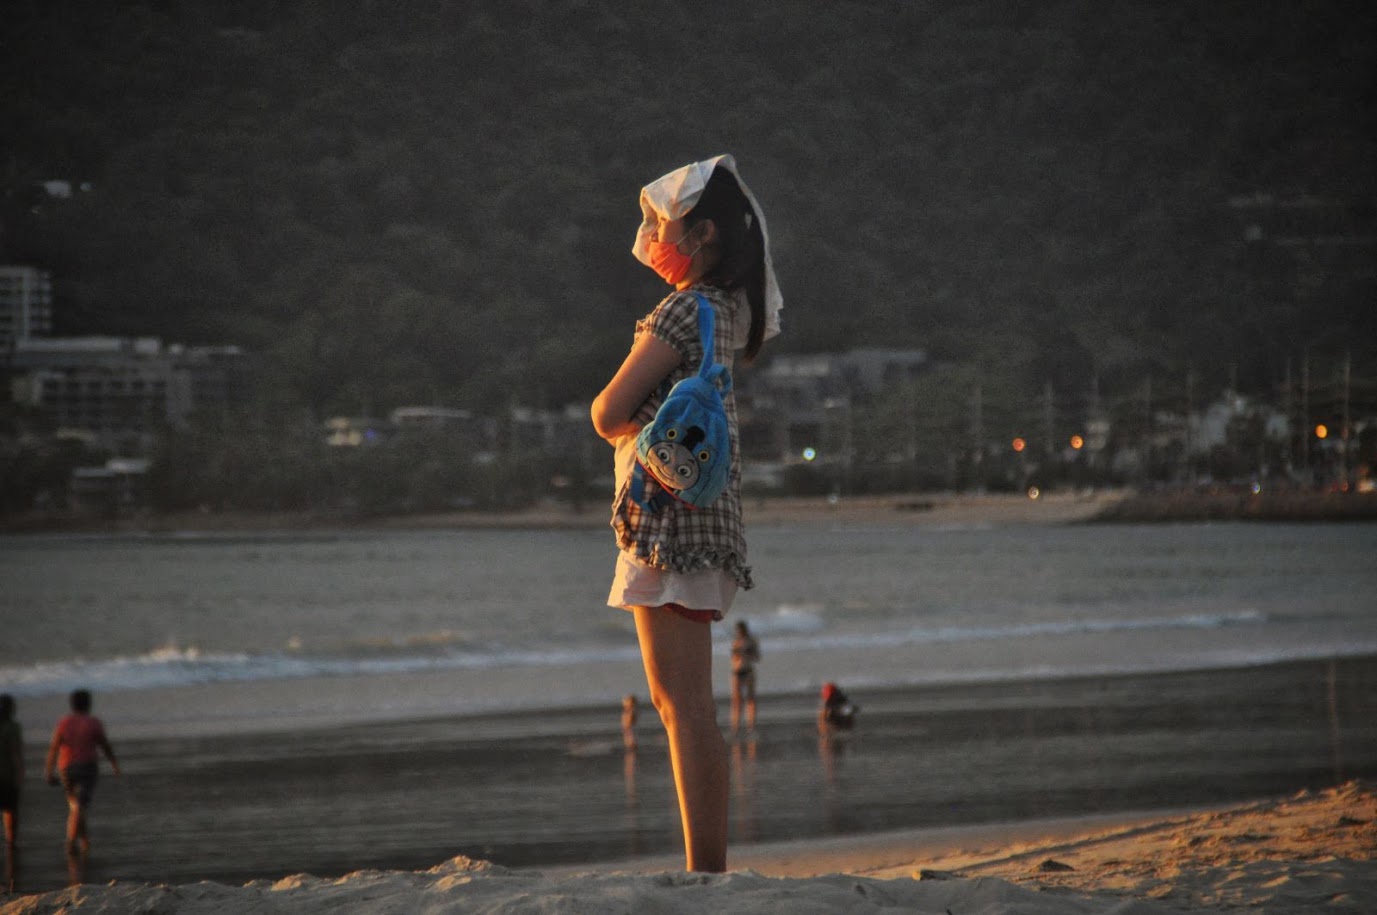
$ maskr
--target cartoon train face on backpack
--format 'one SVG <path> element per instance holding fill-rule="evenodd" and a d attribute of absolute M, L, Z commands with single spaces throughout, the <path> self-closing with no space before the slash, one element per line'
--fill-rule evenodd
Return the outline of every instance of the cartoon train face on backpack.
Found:
<path fill-rule="evenodd" d="M 649 449 L 649 460 L 647 468 L 659 483 L 669 489 L 678 491 L 692 489 L 699 479 L 702 469 L 711 459 L 711 451 L 703 444 L 705 437 L 704 430 L 696 426 L 687 427 L 671 426 L 663 430 L 663 439 L 653 443 Z"/>

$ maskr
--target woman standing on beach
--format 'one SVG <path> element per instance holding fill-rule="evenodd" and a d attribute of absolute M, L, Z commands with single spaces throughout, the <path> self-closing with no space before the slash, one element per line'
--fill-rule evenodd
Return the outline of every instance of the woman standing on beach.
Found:
<path fill-rule="evenodd" d="M 744 704 L 748 731 L 754 731 L 757 711 L 755 666 L 760 660 L 759 643 L 742 619 L 735 624 L 735 635 L 731 649 L 732 670 L 731 729 L 734 735 L 738 732 Z"/>
<path fill-rule="evenodd" d="M 714 359 L 730 369 L 737 349 L 750 361 L 777 331 L 781 300 L 768 254 L 768 238 L 760 209 L 737 173 L 733 158 L 724 155 L 678 168 L 641 189 L 643 218 L 632 253 L 676 289 L 637 325 L 632 351 L 592 405 L 592 421 L 599 435 L 615 446 L 616 493 L 612 521 L 620 550 L 608 604 L 633 611 L 651 698 L 666 730 L 683 826 L 688 871 L 726 870 L 728 782 L 727 749 L 716 719 L 716 703 L 712 691 L 710 622 L 724 618 L 738 588 L 752 587 L 741 516 L 739 448 L 734 398 L 729 391 L 723 398 L 730 428 L 732 463 L 728 487 L 712 504 L 694 509 L 674 500 L 653 510 L 638 503 L 631 490 L 637 431 L 650 421 L 671 386 L 699 369 L 707 342 L 699 339 L 696 292 L 706 297 L 715 312 Z"/>

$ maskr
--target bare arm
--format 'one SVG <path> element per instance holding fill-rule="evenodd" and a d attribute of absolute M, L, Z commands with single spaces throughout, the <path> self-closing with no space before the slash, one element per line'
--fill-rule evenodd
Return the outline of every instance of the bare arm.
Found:
<path fill-rule="evenodd" d="M 102 735 L 100 741 L 100 746 L 103 752 L 110 764 L 115 775 L 120 775 L 120 768 L 118 763 L 112 746 L 106 738 Z"/>
<path fill-rule="evenodd" d="M 61 727 L 54 730 L 47 754 L 44 766 L 44 777 L 49 784 L 56 783 L 55 767 L 59 749 L 62 743 Z"/>
<path fill-rule="evenodd" d="M 638 431 L 639 427 L 633 420 L 636 411 L 654 391 L 659 384 L 681 363 L 682 357 L 676 349 L 647 332 L 641 335 L 615 375 L 593 402 L 591 416 L 595 430 L 605 440 L 612 441 L 624 435 Z"/>

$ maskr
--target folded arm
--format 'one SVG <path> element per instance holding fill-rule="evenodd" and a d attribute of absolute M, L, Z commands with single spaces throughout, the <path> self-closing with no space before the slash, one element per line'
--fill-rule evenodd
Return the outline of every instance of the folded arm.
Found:
<path fill-rule="evenodd" d="M 594 400 L 591 411 L 593 425 L 599 436 L 610 442 L 624 435 L 638 431 L 639 427 L 634 421 L 635 413 L 660 384 L 682 361 L 682 355 L 668 344 L 649 333 L 643 333 L 636 341 L 632 349 L 613 378 Z"/>

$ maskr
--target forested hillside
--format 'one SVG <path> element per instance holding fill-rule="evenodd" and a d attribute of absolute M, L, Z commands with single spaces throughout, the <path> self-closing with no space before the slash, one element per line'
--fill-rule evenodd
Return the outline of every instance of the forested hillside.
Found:
<path fill-rule="evenodd" d="M 1092 373 L 1110 393 L 1153 374 L 1221 388 L 1233 370 L 1244 389 L 1270 390 L 1308 340 L 1347 341 L 1357 360 L 1373 357 L 1377 326 L 1371 245 L 1279 244 L 1274 234 L 1374 235 L 1377 5 L 1337 1 L 1168 3 L 1133 0 L 621 3 L 616 0 L 146 0 L 19 0 L 6 5 L 0 51 L 4 257 L 54 271 L 59 333 L 158 334 L 176 341 L 238 343 L 269 355 L 274 392 L 318 416 L 419 402 L 476 407 L 514 402 L 552 406 L 590 398 L 627 349 L 632 322 L 659 298 L 659 281 L 630 257 L 639 185 L 689 160 L 730 150 L 767 211 L 786 308 L 778 352 L 874 345 L 914 347 L 979 368 L 997 392 L 1083 389 Z M 55 178 L 91 186 L 67 199 L 42 199 L 34 184 Z"/>

